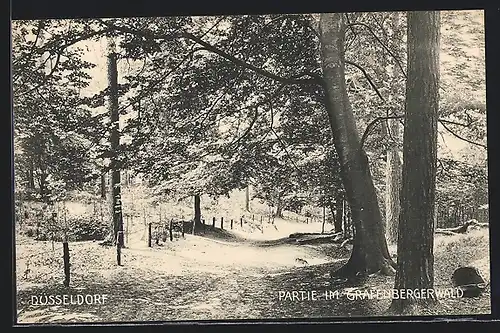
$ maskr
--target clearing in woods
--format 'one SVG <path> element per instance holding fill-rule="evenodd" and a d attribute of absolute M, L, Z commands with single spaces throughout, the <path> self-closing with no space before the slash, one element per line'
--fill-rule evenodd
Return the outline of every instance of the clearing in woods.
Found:
<path fill-rule="evenodd" d="M 69 289 L 63 287 L 62 244 L 56 243 L 53 251 L 51 242 L 43 242 L 20 236 L 16 245 L 17 267 L 18 323 L 53 322 L 92 322 L 251 319 L 310 318 L 346 316 L 370 316 L 383 315 L 391 300 L 385 299 L 351 299 L 345 296 L 326 298 L 320 293 L 331 290 L 351 291 L 357 288 L 387 290 L 393 287 L 393 277 L 372 276 L 360 286 L 358 282 L 342 285 L 330 278 L 330 272 L 340 266 L 349 256 L 349 249 L 340 248 L 338 244 L 310 245 L 287 244 L 284 237 L 274 241 L 264 240 L 261 233 L 253 233 L 253 238 L 245 238 L 230 231 L 218 231 L 201 236 L 185 235 L 185 239 L 179 238 L 149 248 L 139 232 L 131 235 L 128 248 L 123 249 L 122 260 L 123 266 L 116 266 L 116 248 L 100 245 L 96 242 L 70 242 L 71 262 L 71 285 Z M 473 230 L 464 235 L 436 237 L 436 288 L 449 288 L 452 271 L 460 265 L 473 264 L 488 274 L 488 230 Z M 471 299 L 442 299 L 437 311 L 443 314 L 463 314 L 486 313 L 490 311 L 488 287 L 482 297 Z M 107 294 L 104 304 L 36 306 L 30 304 L 33 295 Z M 302 291 L 317 291 L 320 296 L 315 300 L 298 300 L 280 299 L 280 292 Z M 296 259 L 304 259 L 307 263 Z"/>

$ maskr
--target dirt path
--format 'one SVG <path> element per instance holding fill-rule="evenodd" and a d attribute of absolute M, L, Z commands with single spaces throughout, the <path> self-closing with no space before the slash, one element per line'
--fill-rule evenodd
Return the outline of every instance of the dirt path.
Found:
<path fill-rule="evenodd" d="M 37 242 L 27 239 L 19 241 L 17 247 L 18 301 L 18 323 L 37 323 L 142 321 L 265 319 L 312 318 L 383 315 L 391 301 L 387 299 L 348 298 L 347 290 L 389 289 L 393 284 L 393 277 L 376 276 L 364 281 L 355 281 L 350 284 L 340 284 L 331 278 L 330 272 L 338 268 L 348 258 L 349 252 L 345 250 L 323 249 L 311 246 L 255 241 L 247 242 L 229 241 L 188 235 L 183 239 L 150 248 L 139 239 L 123 251 L 123 266 L 116 266 L 115 248 L 101 246 L 94 242 L 71 243 L 71 288 L 65 289 L 62 285 L 63 273 L 60 244 L 56 244 L 54 253 L 49 242 Z M 32 297 L 39 295 L 61 295 L 65 294 L 100 295 L 106 294 L 107 298 L 104 304 L 49 306 L 35 306 L 30 303 Z M 489 291 L 479 299 L 444 299 L 440 314 L 457 314 L 486 313 L 489 307 Z M 446 257 L 436 256 L 437 286 L 448 286 L 445 277 L 449 276 L 450 270 L 444 267 L 455 252 L 464 254 L 464 249 L 446 246 Z M 296 291 L 316 291 L 316 298 L 293 299 L 284 296 Z M 27 265 L 27 255 L 37 254 L 36 258 L 32 258 L 29 265 L 30 271 L 25 278 L 21 276 Z M 472 250 L 469 257 L 463 257 L 464 263 L 476 258 Z M 297 258 L 308 261 L 307 266 L 297 262 Z"/>
<path fill-rule="evenodd" d="M 22 258 L 24 253 L 49 252 L 31 260 L 29 278 L 18 280 L 18 308 L 19 322 L 118 321 L 157 320 L 202 320 L 260 318 L 272 316 L 278 297 L 275 280 L 281 274 L 299 269 L 302 265 L 296 259 L 304 259 L 311 265 L 328 263 L 332 259 L 312 248 L 284 245 L 269 247 L 256 246 L 252 243 L 236 243 L 187 235 L 186 239 L 165 243 L 162 247 L 149 248 L 142 243 L 123 250 L 123 267 L 116 266 L 113 248 L 101 246 L 94 242 L 71 243 L 72 281 L 69 291 L 61 286 L 62 274 L 62 262 L 57 257 L 58 251 L 51 252 L 49 242 L 34 242 L 17 247 L 18 258 Z M 29 305 L 32 295 L 59 295 L 63 294 L 107 294 L 106 304 L 94 305 L 37 306 Z M 26 267 L 26 260 L 18 259 L 18 268 Z"/>

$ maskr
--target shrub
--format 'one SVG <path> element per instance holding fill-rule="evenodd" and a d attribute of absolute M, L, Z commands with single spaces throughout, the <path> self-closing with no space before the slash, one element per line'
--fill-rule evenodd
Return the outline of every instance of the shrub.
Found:
<path fill-rule="evenodd" d="M 106 237 L 109 232 L 109 226 L 102 224 L 99 220 L 86 217 L 72 217 L 67 220 L 68 226 L 68 237 L 70 241 L 102 240 Z"/>
<path fill-rule="evenodd" d="M 77 241 L 102 240 L 108 235 L 111 225 L 106 223 L 110 219 L 103 219 L 103 222 L 99 219 L 89 214 L 85 214 L 73 216 L 67 216 L 65 220 L 61 218 L 54 219 L 47 215 L 39 214 L 33 214 L 33 217 L 26 220 L 22 230 L 23 234 L 29 237 L 34 237 L 38 240 L 43 241 L 63 241 L 65 233 L 68 237 L 68 241 Z"/>

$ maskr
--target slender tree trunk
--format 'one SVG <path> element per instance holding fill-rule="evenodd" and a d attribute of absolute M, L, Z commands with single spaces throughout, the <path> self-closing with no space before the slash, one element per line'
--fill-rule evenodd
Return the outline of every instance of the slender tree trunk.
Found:
<path fill-rule="evenodd" d="M 49 200 L 49 195 L 46 182 L 47 177 L 46 173 L 42 170 L 39 177 L 39 192 L 43 202 L 48 202 Z"/>
<path fill-rule="evenodd" d="M 106 174 L 104 173 L 102 173 L 100 177 L 100 193 L 101 199 L 106 199 Z"/>
<path fill-rule="evenodd" d="M 109 91 L 109 108 L 111 124 L 111 134 L 110 138 L 111 150 L 111 161 L 110 159 L 111 173 L 112 213 L 113 218 L 114 236 L 115 243 L 118 240 L 120 246 L 124 246 L 123 237 L 123 218 L 122 213 L 121 190 L 120 168 L 118 156 L 118 151 L 120 143 L 119 123 L 118 100 L 117 64 L 116 55 L 115 51 L 110 49 L 110 53 L 108 56 L 108 69 Z M 116 237 L 120 235 L 119 239 Z"/>
<path fill-rule="evenodd" d="M 35 188 L 34 170 L 34 163 L 32 159 L 30 159 L 30 162 L 28 174 L 28 186 L 30 190 L 34 190 Z"/>
<path fill-rule="evenodd" d="M 200 226 L 201 228 L 201 199 L 200 195 L 195 195 L 194 198 L 194 217 L 195 229 L 200 230 L 198 227 Z"/>
<path fill-rule="evenodd" d="M 436 203 L 434 210 L 434 230 L 436 230 L 438 226 L 438 207 Z"/>
<path fill-rule="evenodd" d="M 369 167 L 368 157 L 360 145 L 360 140 L 353 113 L 347 94 L 345 79 L 344 46 L 345 36 L 343 32 L 345 27 L 344 17 L 343 13 L 322 13 L 320 17 L 321 58 L 324 78 L 325 102 L 336 150 L 339 155 L 341 170 L 341 175 L 347 199 L 351 208 L 355 234 L 352 254 L 347 264 L 337 271 L 335 275 L 353 275 L 359 273 L 364 274 L 380 271 L 384 273 L 393 273 L 392 267 L 394 263 L 390 257 L 383 229 L 383 223 L 376 192 Z"/>
<path fill-rule="evenodd" d="M 437 159 L 437 125 L 439 94 L 439 63 L 440 15 L 439 11 L 427 12 L 409 12 L 407 17 L 408 27 L 408 73 L 406 97 L 405 124 L 403 142 L 403 165 L 401 207 L 398 236 L 398 250 L 397 271 L 395 281 L 395 289 L 399 290 L 432 289 L 434 282 L 434 259 L 433 255 L 435 195 Z M 431 297 L 418 299 L 407 298 L 392 300 L 391 310 L 400 313 L 412 313 L 421 306 L 422 310 L 437 301 Z"/>
<path fill-rule="evenodd" d="M 245 210 L 249 212 L 250 210 L 250 194 L 249 185 L 247 185 L 245 189 Z"/>

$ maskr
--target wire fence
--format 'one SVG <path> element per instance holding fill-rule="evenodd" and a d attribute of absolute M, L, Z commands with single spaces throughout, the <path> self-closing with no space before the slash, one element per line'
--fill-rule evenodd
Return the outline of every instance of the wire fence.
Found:
<path fill-rule="evenodd" d="M 127 260 L 121 261 L 120 256 L 130 250 L 153 248 L 171 242 L 181 241 L 192 235 L 200 235 L 230 231 L 250 233 L 265 233 L 268 227 L 277 230 L 274 214 L 259 214 L 247 212 L 243 215 L 219 214 L 202 214 L 198 224 L 192 219 L 185 219 L 186 212 L 177 211 L 161 204 L 151 205 L 129 203 L 122 212 L 123 228 L 123 247 L 118 247 L 114 237 L 99 237 L 92 239 L 96 246 L 88 246 L 89 242 L 82 242 L 68 237 L 71 227 L 77 227 L 79 221 L 96 221 L 107 230 L 108 235 L 113 235 L 111 206 L 103 199 L 83 203 L 59 202 L 49 207 L 31 208 L 25 204 L 18 205 L 16 216 L 17 235 L 16 240 L 16 273 L 18 281 L 26 282 L 48 283 L 62 279 L 64 284 L 68 284 L 74 276 L 84 276 L 89 274 L 88 268 L 92 266 L 94 270 L 115 268 L 119 265 L 128 265 Z M 294 221 L 307 224 L 317 222 L 317 217 L 297 217 Z M 70 226 L 69 221 L 75 216 L 81 216 L 76 224 Z M 23 228 L 36 228 L 31 234 L 23 233 Z M 39 237 L 43 232 L 49 236 L 43 239 Z M 91 229 L 95 224 L 90 224 Z"/>

